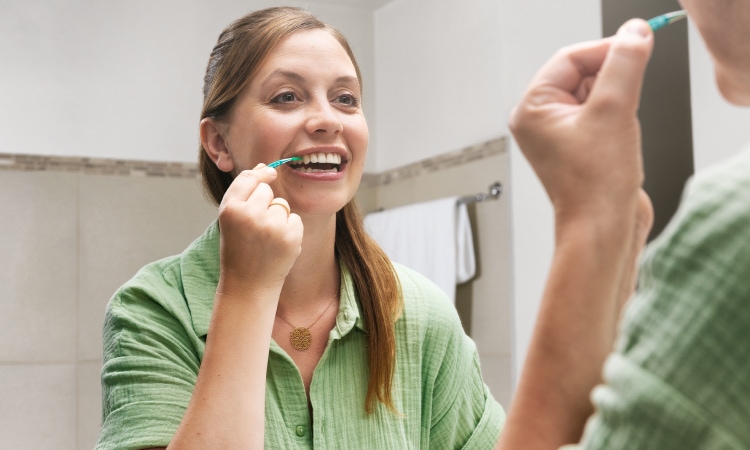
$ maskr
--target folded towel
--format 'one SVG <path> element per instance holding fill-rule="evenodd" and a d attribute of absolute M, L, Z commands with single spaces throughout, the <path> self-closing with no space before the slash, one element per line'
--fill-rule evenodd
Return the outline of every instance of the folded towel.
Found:
<path fill-rule="evenodd" d="M 455 301 L 456 284 L 468 281 L 475 275 L 476 267 L 472 233 L 466 205 L 458 203 L 459 197 L 449 197 L 443 199 L 415 204 L 372 213 L 365 216 L 365 228 L 384 250 L 390 259 L 420 272 L 443 289 L 451 300 Z"/>

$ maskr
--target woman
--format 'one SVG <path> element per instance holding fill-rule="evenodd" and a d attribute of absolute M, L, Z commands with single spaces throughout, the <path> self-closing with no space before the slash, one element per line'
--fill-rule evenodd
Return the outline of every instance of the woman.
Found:
<path fill-rule="evenodd" d="M 210 56 L 204 83 L 204 105 L 200 124 L 201 168 L 207 191 L 219 206 L 218 220 L 182 254 L 148 265 L 116 293 L 109 303 L 105 324 L 104 417 L 98 448 L 359 448 L 489 448 L 497 439 L 504 415 L 482 381 L 475 347 L 463 332 L 453 306 L 437 287 L 409 269 L 393 264 L 365 233 L 353 198 L 362 176 L 369 133 L 361 107 L 361 76 L 344 36 L 297 8 L 269 8 L 240 18 L 223 31 Z M 298 156 L 304 160 L 271 169 L 263 163 Z"/>
<path fill-rule="evenodd" d="M 653 45 L 653 34 L 642 19 L 627 22 L 614 38 L 564 48 L 540 70 L 512 117 L 511 129 L 547 191 L 556 212 L 556 243 L 553 263 L 524 371 L 503 432 L 501 448 L 548 449 L 580 441 L 580 448 L 613 449 L 750 449 L 750 383 L 750 347 L 747 335 L 750 325 L 750 149 L 691 179 L 675 218 L 645 253 L 639 288 L 626 310 L 615 352 L 607 358 L 603 384 L 591 394 L 596 412 L 583 429 L 593 409 L 588 399 L 592 388 L 600 381 L 602 364 L 611 348 L 620 308 L 632 285 L 634 260 L 651 224 L 651 206 L 641 188 L 643 177 L 637 109 L 642 79 Z M 750 106 L 750 0 L 679 0 L 704 39 L 714 60 L 717 85 L 725 99 L 736 105 Z"/>

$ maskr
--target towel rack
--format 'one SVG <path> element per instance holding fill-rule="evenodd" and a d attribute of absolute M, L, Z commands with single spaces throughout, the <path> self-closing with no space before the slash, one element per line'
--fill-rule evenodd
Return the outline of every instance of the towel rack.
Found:
<path fill-rule="evenodd" d="M 478 193 L 474 195 L 467 196 L 459 198 L 457 201 L 458 204 L 466 204 L 484 201 L 484 200 L 497 199 L 502 194 L 503 188 L 502 184 L 499 182 L 494 182 L 488 189 L 488 193 Z"/>

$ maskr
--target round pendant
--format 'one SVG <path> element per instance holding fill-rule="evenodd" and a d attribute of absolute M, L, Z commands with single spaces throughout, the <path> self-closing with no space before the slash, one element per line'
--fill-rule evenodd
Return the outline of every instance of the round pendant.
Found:
<path fill-rule="evenodd" d="M 312 337 L 311 333 L 307 328 L 303 327 L 296 327 L 290 334 L 290 340 L 292 347 L 300 351 L 308 349 L 311 345 L 312 341 Z"/>

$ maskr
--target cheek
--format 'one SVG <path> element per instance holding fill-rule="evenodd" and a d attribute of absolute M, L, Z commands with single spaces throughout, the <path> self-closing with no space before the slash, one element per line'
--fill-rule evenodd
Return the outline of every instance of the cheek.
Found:
<path fill-rule="evenodd" d="M 366 121 L 363 117 L 359 116 L 356 120 L 352 120 L 349 124 L 345 124 L 344 127 L 345 131 L 348 131 L 348 137 L 349 145 L 352 146 L 352 150 L 366 153 L 369 141 L 369 130 Z"/>
<path fill-rule="evenodd" d="M 244 130 L 246 136 L 244 150 L 246 153 L 245 158 L 253 167 L 261 162 L 267 164 L 279 158 L 288 144 L 294 128 L 281 119 L 270 119 L 259 122 L 250 123 Z"/>

